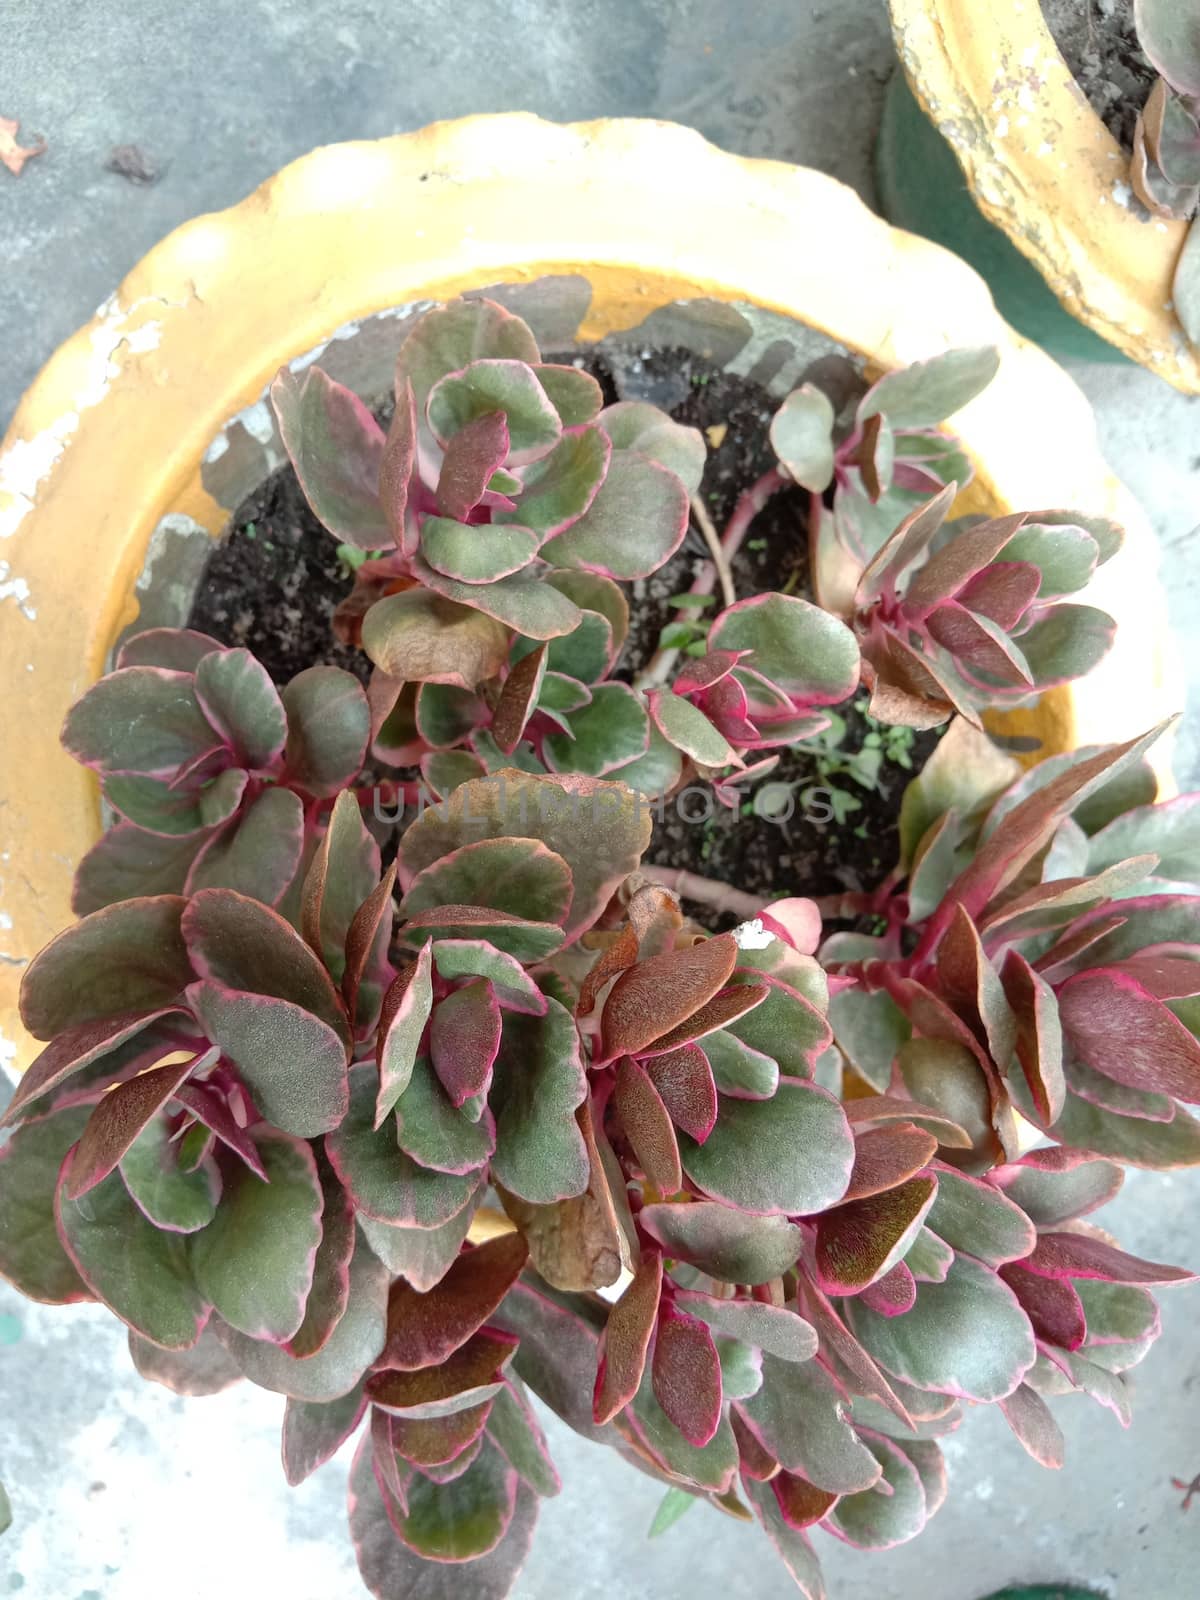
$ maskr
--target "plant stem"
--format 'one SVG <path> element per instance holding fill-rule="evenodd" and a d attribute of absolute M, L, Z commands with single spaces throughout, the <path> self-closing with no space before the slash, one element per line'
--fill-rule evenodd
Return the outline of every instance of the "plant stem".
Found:
<path fill-rule="evenodd" d="M 745 920 L 757 917 L 762 912 L 764 901 L 759 897 L 737 889 L 721 881 L 707 878 L 680 869 L 644 864 L 641 870 L 645 876 L 669 888 L 680 897 Z"/>
<path fill-rule="evenodd" d="M 699 494 L 694 494 L 690 501 L 693 518 L 699 527 L 709 549 L 713 567 L 720 582 L 723 604 L 727 608 L 736 603 L 736 595 L 728 558 L 707 508 Z"/>
<path fill-rule="evenodd" d="M 731 562 L 739 549 L 755 517 L 761 512 L 772 497 L 791 482 L 778 466 L 768 470 L 740 495 L 726 528 L 721 542 L 726 559 Z"/>
<path fill-rule="evenodd" d="M 774 494 L 790 483 L 777 466 L 769 470 L 740 495 L 714 555 L 723 562 L 723 571 L 731 574 L 732 561 L 739 550 L 754 519 Z M 645 690 L 664 683 L 670 675 L 680 654 L 679 647 L 659 648 L 635 678 L 634 688 Z M 712 594 L 718 574 L 717 559 L 704 562 L 688 592 L 700 598 Z M 694 497 L 692 503 L 697 522 L 712 548 L 709 530 L 714 530 L 706 509 L 701 507 L 698 497 Z M 734 604 L 736 596 L 730 575 L 728 589 L 722 588 L 726 605 Z M 676 620 L 690 620 L 691 612 L 681 607 Z"/>

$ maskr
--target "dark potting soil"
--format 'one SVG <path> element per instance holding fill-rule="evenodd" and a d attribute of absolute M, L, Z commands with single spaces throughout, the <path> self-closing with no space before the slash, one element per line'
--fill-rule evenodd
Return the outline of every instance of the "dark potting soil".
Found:
<path fill-rule="evenodd" d="M 370 676 L 370 661 L 359 651 L 343 645 L 333 636 L 331 621 L 336 606 L 351 587 L 352 577 L 337 554 L 337 544 L 313 514 L 290 466 L 277 470 L 239 506 L 222 538 L 209 556 L 187 624 L 230 646 L 250 648 L 279 686 L 312 664 L 329 663 L 348 669 L 365 682 Z"/>
<path fill-rule="evenodd" d="M 1136 120 L 1158 75 L 1138 45 L 1132 0 L 1041 0 L 1044 17 L 1074 77 L 1099 117 L 1126 151 L 1132 149 Z"/>
<path fill-rule="evenodd" d="M 936 744 L 937 733 L 916 734 L 905 751 L 910 767 L 885 759 L 873 789 L 844 776 L 831 776 L 811 753 L 787 749 L 766 781 L 794 785 L 792 814 L 779 822 L 719 805 L 697 787 L 680 805 L 669 800 L 656 824 L 646 861 L 715 878 L 763 899 L 790 894 L 831 895 L 874 888 L 896 864 L 900 794 Z M 352 584 L 333 540 L 313 515 L 290 467 L 280 468 L 239 507 L 209 558 L 188 623 L 230 645 L 250 647 L 279 685 L 310 665 L 323 662 L 346 667 L 365 681 L 371 668 L 365 655 L 338 643 L 331 633 L 332 612 Z M 679 421 L 705 430 L 710 445 L 701 494 L 718 531 L 726 524 L 741 493 L 775 464 L 766 433 L 776 404 L 761 386 L 723 371 L 686 350 L 590 357 L 583 364 L 600 380 L 607 400 L 649 398 Z M 738 595 L 777 590 L 810 598 L 806 492 L 787 489 L 773 496 L 757 516 L 732 566 Z M 616 676 L 629 680 L 654 654 L 661 631 L 677 614 L 669 599 L 688 590 L 707 550 L 695 527 L 663 570 L 631 586 L 631 629 Z M 875 729 L 851 700 L 837 709 L 847 725 L 839 756 L 856 754 Z M 691 913 L 715 928 L 734 921 L 692 905 Z M 385 420 L 390 404 L 376 411 Z"/>

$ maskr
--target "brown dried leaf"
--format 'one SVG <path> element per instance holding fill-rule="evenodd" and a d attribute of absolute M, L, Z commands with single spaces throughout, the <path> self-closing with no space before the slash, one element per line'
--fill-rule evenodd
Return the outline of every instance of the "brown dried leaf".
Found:
<path fill-rule="evenodd" d="M 19 119 L 8 119 L 0 116 L 0 162 L 15 176 L 19 176 L 27 161 L 45 152 L 47 145 L 46 139 L 39 137 L 35 145 L 22 147 L 17 142 L 16 138 L 20 125 Z"/>

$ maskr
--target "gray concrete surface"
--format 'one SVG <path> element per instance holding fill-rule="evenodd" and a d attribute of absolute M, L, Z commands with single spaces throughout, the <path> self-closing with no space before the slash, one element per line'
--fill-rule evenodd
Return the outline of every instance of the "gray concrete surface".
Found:
<path fill-rule="evenodd" d="M 0 0 L 0 112 L 50 144 L 17 181 L 0 172 L 0 429 L 38 367 L 161 235 L 193 214 L 234 203 L 277 167 L 318 143 L 390 133 L 472 111 L 528 109 L 556 119 L 632 114 L 677 118 L 736 152 L 809 162 L 849 181 L 871 200 L 870 149 L 891 54 L 882 0 L 390 0 Z M 117 1328 L 96 1308 L 37 1309 L 0 1286 L 0 1477 L 11 1489 L 16 1523 L 0 1543 L 0 1592 L 37 1600 L 148 1600 L 149 1596 L 346 1600 L 359 1592 L 343 1524 L 344 1462 L 288 1492 L 277 1462 L 278 1400 L 245 1387 L 211 1400 L 183 1402 L 134 1378 Z M 951 1501 L 916 1545 L 870 1558 L 823 1540 L 831 1600 L 973 1600 L 1014 1579 L 1077 1580 L 1123 1600 L 1188 1600 L 1197 1593 L 1200 1511 L 1183 1517 L 1168 1479 L 1200 1470 L 1198 1291 L 1165 1296 L 1164 1337 L 1140 1373 L 1133 1430 L 1079 1399 L 1058 1402 L 1072 1458 L 1065 1474 L 1045 1474 L 1022 1455 L 995 1414 L 975 1414 L 949 1444 Z M 519 1600 L 601 1596 L 679 1600 L 698 1593 L 771 1600 L 795 1592 L 761 1539 L 702 1508 L 652 1546 L 642 1538 L 655 1502 L 643 1479 L 555 1425 L 550 1428 L 566 1488 L 545 1510 L 533 1556 L 516 1589 Z M 1200 534 L 1198 407 L 1134 368 L 1074 368 L 1093 401 L 1110 461 L 1146 503 L 1162 541 L 1166 582 L 1192 685 L 1200 684 Z M 1200 1174 L 1135 1175 L 1105 1221 L 1139 1253 L 1200 1264 Z M 133 143 L 162 170 L 156 183 L 140 187 L 104 168 L 112 146 Z M 1176 762 L 1184 787 L 1200 779 L 1200 737 L 1187 731 Z"/>

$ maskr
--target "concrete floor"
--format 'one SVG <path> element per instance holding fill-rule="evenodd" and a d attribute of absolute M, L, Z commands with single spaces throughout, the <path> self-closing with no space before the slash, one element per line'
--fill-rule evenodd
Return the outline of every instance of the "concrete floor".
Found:
<path fill-rule="evenodd" d="M 0 170 L 0 432 L 36 369 L 159 237 L 188 216 L 235 202 L 282 164 L 318 143 L 392 133 L 465 112 L 528 109 L 558 120 L 604 115 L 651 115 L 685 121 L 730 150 L 812 163 L 850 182 L 871 200 L 870 151 L 891 53 L 883 0 L 480 0 L 195 0 L 0 0 L 0 111 L 51 146 L 17 181 Z M 343 1524 L 344 1464 L 289 1492 L 277 1467 L 278 1399 L 246 1387 L 212 1400 L 184 1402 L 135 1378 L 112 1320 L 92 1307 L 45 1311 L 0 1288 L 0 1477 L 11 1491 L 15 1524 L 0 1544 L 0 1592 L 40 1600 L 143 1600 L 167 1587 L 177 1600 L 213 1595 L 324 1600 L 359 1593 Z M 1200 1352 L 1195 1335 L 1199 1290 L 1165 1295 L 1163 1339 L 1139 1375 L 1135 1427 L 1123 1435 L 1110 1415 L 1075 1399 L 1056 1403 L 1070 1440 L 1068 1472 L 1045 1474 L 1022 1455 L 995 1414 L 976 1414 L 950 1443 L 951 1501 L 917 1544 L 873 1558 L 823 1540 L 831 1600 L 972 1600 L 1014 1580 L 1073 1581 L 1131 1600 L 1191 1600 L 1200 1545 L 1200 1511 L 1183 1517 L 1168 1479 L 1200 1470 Z M 533 1556 L 515 1591 L 520 1600 L 597 1595 L 678 1600 L 697 1591 L 766 1600 L 795 1592 L 761 1539 L 702 1508 L 655 1545 L 644 1543 L 654 1492 L 615 1459 L 552 1426 L 565 1492 L 545 1509 Z M 1165 577 L 1191 685 L 1200 685 L 1200 632 L 1192 624 L 1200 593 L 1200 459 L 1196 405 L 1138 369 L 1077 366 L 1112 464 L 1144 501 L 1163 543 Z M 1200 1265 L 1200 1173 L 1169 1177 L 1135 1174 L 1105 1220 L 1131 1250 Z M 161 169 L 156 183 L 137 186 L 104 167 L 113 146 L 133 143 Z M 1176 759 L 1182 788 L 1200 781 L 1200 715 Z"/>

